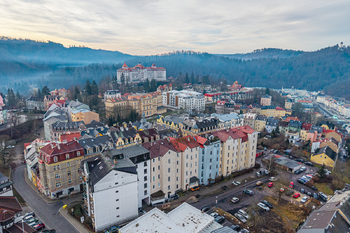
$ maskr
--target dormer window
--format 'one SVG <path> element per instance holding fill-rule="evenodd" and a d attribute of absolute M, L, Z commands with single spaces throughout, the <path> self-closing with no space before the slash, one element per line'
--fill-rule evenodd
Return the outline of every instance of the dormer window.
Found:
<path fill-rule="evenodd" d="M 54 157 L 54 162 L 57 162 L 58 160 L 57 156 Z"/>
<path fill-rule="evenodd" d="M 66 154 L 66 159 L 69 159 L 70 158 L 69 154 Z"/>
<path fill-rule="evenodd" d="M 77 156 L 80 156 L 80 151 L 77 151 Z"/>

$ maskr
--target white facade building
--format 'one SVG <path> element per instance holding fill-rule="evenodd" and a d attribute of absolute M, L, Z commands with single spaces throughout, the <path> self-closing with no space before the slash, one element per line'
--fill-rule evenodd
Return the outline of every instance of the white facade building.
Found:
<path fill-rule="evenodd" d="M 150 152 L 140 145 L 134 145 L 136 146 L 131 146 L 120 149 L 112 149 L 111 154 L 112 158 L 129 158 L 136 167 L 137 174 L 138 178 L 138 207 L 142 207 L 142 201 L 145 201 L 149 206 L 150 202 L 150 188 L 151 184 L 150 179 Z"/>
<path fill-rule="evenodd" d="M 138 197 L 137 184 L 137 174 L 135 165 L 128 159 L 114 160 L 114 164 L 109 162 L 110 160 L 99 155 L 95 157 L 91 158 L 84 162 L 83 169 L 84 190 L 85 208 L 92 220 L 95 232 L 100 231 L 111 226 L 130 220 L 138 216 L 138 205 L 137 201 Z"/>
<path fill-rule="evenodd" d="M 120 98 L 121 96 L 121 94 L 119 90 L 109 90 L 105 92 L 104 95 L 104 100 L 106 100 L 110 98 Z"/>
<path fill-rule="evenodd" d="M 198 92 L 184 90 L 180 91 L 173 90 L 166 92 L 162 93 L 162 101 L 163 105 L 170 107 L 172 107 L 178 109 L 184 109 L 190 111 L 194 109 L 198 110 L 199 111 L 204 111 L 205 109 L 205 99 L 203 94 Z"/>
<path fill-rule="evenodd" d="M 130 83 L 136 83 L 145 81 L 147 78 L 150 82 L 153 78 L 157 81 L 165 81 L 166 79 L 166 69 L 162 67 L 158 67 L 154 64 L 150 67 L 146 67 L 140 64 L 130 68 L 124 63 L 124 64 L 121 68 L 117 70 L 117 80 L 120 84 L 121 82 Z M 123 76 L 123 81 L 122 79 Z"/>

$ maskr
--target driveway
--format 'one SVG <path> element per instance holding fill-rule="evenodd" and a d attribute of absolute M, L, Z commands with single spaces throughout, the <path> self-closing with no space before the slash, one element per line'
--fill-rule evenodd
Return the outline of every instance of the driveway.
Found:
<path fill-rule="evenodd" d="M 54 229 L 58 232 L 66 233 L 77 232 L 73 226 L 63 217 L 58 213 L 59 209 L 65 204 L 61 201 L 51 204 L 46 203 L 32 188 L 27 185 L 24 179 L 24 171 L 25 165 L 22 164 L 17 166 L 17 167 L 13 173 L 13 177 L 14 187 L 19 193 L 23 198 L 27 204 L 46 225 L 46 229 Z"/>

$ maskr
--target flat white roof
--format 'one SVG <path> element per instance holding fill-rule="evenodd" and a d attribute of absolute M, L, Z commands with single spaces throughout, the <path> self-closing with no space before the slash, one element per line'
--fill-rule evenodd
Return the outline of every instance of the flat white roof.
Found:
<path fill-rule="evenodd" d="M 120 229 L 120 233 L 144 233 L 142 232 L 151 233 L 198 233 L 203 232 L 206 228 L 216 229 L 222 226 L 216 223 L 213 217 L 201 212 L 200 210 L 186 203 L 184 203 L 167 214 L 157 208 L 155 208 Z"/>
<path fill-rule="evenodd" d="M 187 232 L 196 233 L 200 232 L 210 225 L 213 221 L 214 223 L 214 218 L 209 215 L 205 213 L 203 213 L 198 209 L 184 202 L 184 203 L 175 209 L 168 213 L 168 215 L 178 227 L 182 228 L 182 232 Z"/>

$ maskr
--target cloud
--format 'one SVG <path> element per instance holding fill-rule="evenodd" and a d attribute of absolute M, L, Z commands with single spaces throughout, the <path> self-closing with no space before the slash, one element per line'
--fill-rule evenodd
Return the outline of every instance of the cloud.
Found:
<path fill-rule="evenodd" d="M 263 1 L 257 0 L 220 0 L 216 1 L 200 0 L 190 0 L 186 1 L 176 0 L 161 1 L 147 0 L 92 0 L 78 1 L 62 0 L 58 1 L 20 0 L 0 0 L 0 32 L 6 36 L 55 41 L 67 45 L 83 45 L 95 48 L 114 50 L 137 55 L 148 54 L 157 54 L 180 49 L 218 53 L 227 53 L 248 52 L 258 48 L 275 47 L 280 48 L 306 50 L 314 50 L 344 41 L 345 45 L 350 39 L 350 16 L 349 12 L 350 4 L 349 0 L 311 0 L 307 1 L 303 0 L 286 1 L 268 0 Z"/>

